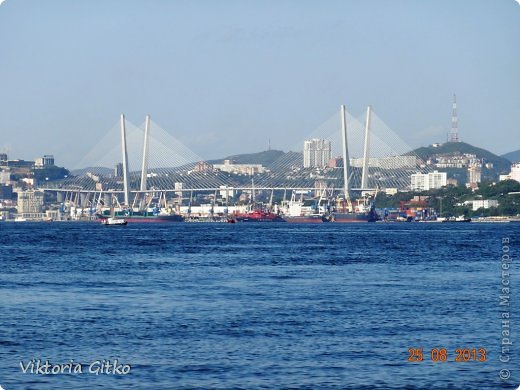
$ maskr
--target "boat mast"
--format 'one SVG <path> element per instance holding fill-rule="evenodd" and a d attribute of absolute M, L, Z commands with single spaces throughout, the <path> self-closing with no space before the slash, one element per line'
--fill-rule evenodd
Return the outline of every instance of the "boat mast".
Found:
<path fill-rule="evenodd" d="M 369 131 L 371 123 L 371 106 L 368 106 L 367 111 L 365 127 L 364 151 L 363 160 L 362 176 L 361 185 L 362 190 L 368 190 L 368 177 L 369 155 Z"/>
<path fill-rule="evenodd" d="M 342 136 L 342 143 L 343 159 L 344 193 L 347 211 L 352 211 L 352 203 L 350 197 L 350 189 L 349 178 L 350 164 L 348 152 L 347 137 L 347 130 L 346 117 L 345 106 L 341 104 L 341 114 Z"/>
<path fill-rule="evenodd" d="M 129 196 L 128 177 L 129 176 L 128 169 L 128 160 L 127 151 L 126 138 L 125 123 L 125 119 L 124 114 L 121 114 L 121 126 L 122 148 L 123 170 L 123 179 L 124 201 L 125 205 L 128 206 L 130 205 L 129 201 L 130 195 Z"/>
<path fill-rule="evenodd" d="M 142 197 L 140 209 L 141 209 L 144 203 L 145 192 L 147 191 L 147 178 L 148 164 L 149 156 L 148 158 L 149 146 L 149 135 L 150 121 L 150 117 L 151 116 L 147 115 L 145 121 L 145 128 L 143 148 L 143 155 L 141 173 L 140 192 L 140 196 Z"/>
<path fill-rule="evenodd" d="M 251 170 L 251 183 L 252 201 L 253 207 L 254 209 L 255 199 L 254 182 L 254 172 L 252 167 Z"/>

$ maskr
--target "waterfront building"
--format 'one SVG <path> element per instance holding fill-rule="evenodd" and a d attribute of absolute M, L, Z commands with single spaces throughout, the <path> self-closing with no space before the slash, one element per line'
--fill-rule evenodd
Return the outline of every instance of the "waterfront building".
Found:
<path fill-rule="evenodd" d="M 304 141 L 303 156 L 303 162 L 304 168 L 322 168 L 326 167 L 331 159 L 331 143 L 329 140 L 321 139 L 313 139 Z"/>
<path fill-rule="evenodd" d="M 30 191 L 27 191 L 18 192 L 18 197 L 17 206 L 18 214 L 24 216 L 37 214 L 42 213 L 42 210 L 44 202 L 44 195 L 43 191 L 28 190 Z"/>
<path fill-rule="evenodd" d="M 225 186 L 219 186 L 219 194 L 221 198 L 225 199 L 234 198 L 236 194 L 236 189 L 235 191 L 234 187 L 227 186 L 223 185 Z"/>
<path fill-rule="evenodd" d="M 479 199 L 477 200 L 473 200 L 472 203 L 472 210 L 475 211 L 481 208 L 487 209 L 493 207 L 498 207 L 498 200 L 490 199 Z"/>
<path fill-rule="evenodd" d="M 411 175 L 411 189 L 415 191 L 427 191 L 433 189 L 437 189 L 447 185 L 447 172 L 442 172 L 434 171 L 426 174 L 418 173 Z"/>

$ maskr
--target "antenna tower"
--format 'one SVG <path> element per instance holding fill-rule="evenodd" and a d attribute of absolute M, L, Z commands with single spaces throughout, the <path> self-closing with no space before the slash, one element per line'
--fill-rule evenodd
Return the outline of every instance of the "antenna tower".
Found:
<path fill-rule="evenodd" d="M 458 130 L 457 109 L 456 96 L 454 93 L 453 97 L 452 110 L 452 124 L 450 136 L 450 142 L 459 142 L 458 134 Z"/>

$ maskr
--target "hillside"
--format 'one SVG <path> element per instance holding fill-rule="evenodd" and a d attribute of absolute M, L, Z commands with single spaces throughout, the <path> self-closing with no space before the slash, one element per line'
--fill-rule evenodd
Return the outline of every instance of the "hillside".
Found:
<path fill-rule="evenodd" d="M 276 150 L 268 150 L 260 152 L 256 153 L 244 154 L 233 155 L 220 159 L 208 161 L 208 163 L 213 164 L 222 164 L 226 160 L 231 160 L 238 164 L 260 164 L 266 167 L 270 167 L 273 163 L 282 158 L 286 153 L 282 151 Z"/>
<path fill-rule="evenodd" d="M 85 168 L 75 169 L 70 171 L 71 174 L 75 176 L 82 176 L 89 172 L 92 173 L 105 176 L 109 176 L 114 174 L 114 170 L 112 167 L 112 169 L 105 167 L 87 167 Z"/>
<path fill-rule="evenodd" d="M 454 143 L 448 142 L 436 147 L 431 146 L 425 147 L 421 147 L 410 152 L 406 155 L 412 155 L 414 154 L 425 160 L 434 155 L 438 155 L 458 153 L 462 154 L 466 153 L 476 155 L 478 159 L 483 159 L 485 163 L 492 163 L 494 168 L 482 170 L 483 179 L 492 180 L 498 179 L 498 175 L 500 174 L 509 172 L 511 164 L 508 159 L 498 156 L 487 150 L 462 142 Z M 466 171 L 466 169 L 451 169 L 447 172 L 449 177 L 454 177 L 458 179 L 464 179 L 465 175 L 460 175 L 456 173 L 459 171 Z"/>
<path fill-rule="evenodd" d="M 516 150 L 505 154 L 500 157 L 507 159 L 511 162 L 520 162 L 520 150 Z"/>

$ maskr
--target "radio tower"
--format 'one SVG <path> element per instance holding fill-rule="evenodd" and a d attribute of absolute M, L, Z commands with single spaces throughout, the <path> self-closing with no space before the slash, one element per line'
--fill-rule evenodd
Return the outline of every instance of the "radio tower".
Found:
<path fill-rule="evenodd" d="M 452 124 L 450 136 L 450 142 L 459 142 L 458 133 L 457 112 L 456 96 L 454 93 L 453 97 L 452 112 Z"/>

